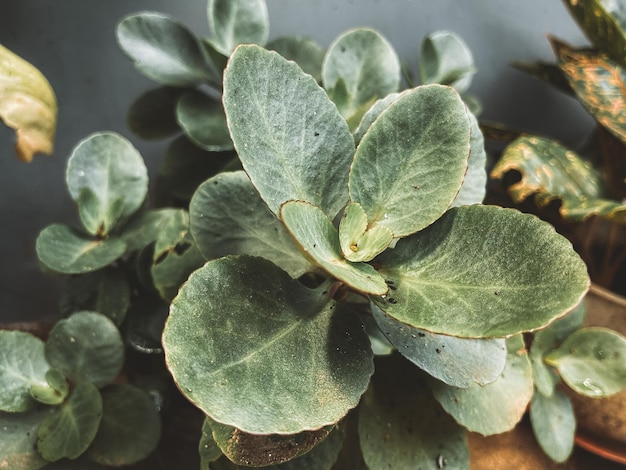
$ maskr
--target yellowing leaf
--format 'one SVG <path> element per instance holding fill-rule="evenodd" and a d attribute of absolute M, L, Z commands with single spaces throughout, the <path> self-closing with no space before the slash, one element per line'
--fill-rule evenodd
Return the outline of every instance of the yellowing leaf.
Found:
<path fill-rule="evenodd" d="M 40 152 L 49 155 L 53 154 L 53 141 L 56 128 L 57 108 L 56 98 L 48 81 L 34 66 L 4 47 L 0 44 L 0 116 L 6 125 L 16 130 L 17 137 L 16 150 L 19 159 L 26 162 L 30 162 L 35 154 Z"/>

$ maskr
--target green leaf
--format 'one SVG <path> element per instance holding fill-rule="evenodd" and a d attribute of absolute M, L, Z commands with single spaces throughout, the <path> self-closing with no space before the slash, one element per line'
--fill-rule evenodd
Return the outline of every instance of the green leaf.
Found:
<path fill-rule="evenodd" d="M 351 200 L 360 204 L 368 215 L 368 223 L 370 227 L 381 225 L 390 229 L 396 237 L 403 237 L 419 231 L 441 216 L 456 197 L 468 167 L 468 160 L 470 153 L 470 123 L 467 110 L 458 94 L 450 88 L 437 85 L 427 85 L 404 93 L 383 112 L 369 128 L 358 146 L 350 172 L 349 189 Z M 403 133 L 402 139 L 397 138 L 399 132 Z"/>
<path fill-rule="evenodd" d="M 570 85 L 566 76 L 561 69 L 558 64 L 540 61 L 527 63 L 523 62 L 514 61 L 510 63 L 512 67 L 542 81 L 546 82 L 560 91 L 574 97 L 576 95 Z"/>
<path fill-rule="evenodd" d="M 36 404 L 29 392 L 32 386 L 37 385 L 45 386 L 47 384 L 45 376 L 50 367 L 45 359 L 44 350 L 44 343 L 38 338 L 28 333 L 17 331 L 8 331 L 0 330 L 0 410 L 10 412 L 23 412 L 32 408 Z"/>
<path fill-rule="evenodd" d="M 134 386 L 127 384 L 114 384 L 102 390 L 103 411 L 102 420 L 96 436 L 92 444 L 87 451 L 87 455 L 90 459 L 103 465 L 117 466 L 130 465 L 147 457 L 156 447 L 159 441 L 161 433 L 161 420 L 153 399 L 144 391 Z"/>
<path fill-rule="evenodd" d="M 174 19 L 164 14 L 151 12 L 145 12 L 128 16 L 119 23 L 116 30 L 116 38 L 121 49 L 132 62 L 140 73 L 162 85 L 180 87 L 189 87 L 199 85 L 208 81 L 210 70 L 204 59 L 204 55 L 198 40 L 189 29 Z"/>
<path fill-rule="evenodd" d="M 484 386 L 475 384 L 465 388 L 456 388 L 437 381 L 432 380 L 429 385 L 435 397 L 443 407 L 457 422 L 471 431 L 486 435 L 490 435 L 502 433 L 512 429 L 521 419 L 525 412 L 533 394 L 533 388 L 531 368 L 521 335 L 507 339 L 508 358 L 506 366 L 503 372 L 497 380 Z"/>
<path fill-rule="evenodd" d="M 457 425 L 452 418 L 443 411 L 430 392 L 420 380 L 418 371 L 407 363 L 397 357 L 378 359 L 372 384 L 363 398 L 359 411 L 358 431 L 364 458 L 370 470 L 412 470 L 418 468 L 426 470 L 435 470 L 444 468 L 469 468 L 469 454 L 464 429 Z"/>
<path fill-rule="evenodd" d="M 164 138 L 179 132 L 180 128 L 176 119 L 176 106 L 179 99 L 186 91 L 185 89 L 173 87 L 160 87 L 146 92 L 133 102 L 129 110 L 127 117 L 127 121 L 130 128 L 135 134 L 144 139 L 157 139 Z"/>
<path fill-rule="evenodd" d="M 471 84 L 472 78 L 476 71 L 471 50 L 459 36 L 449 31 L 438 31 L 425 37 L 422 43 L 421 48 L 419 68 L 421 80 L 423 84 L 437 83 L 451 86 L 461 93 L 466 92 Z"/>
<path fill-rule="evenodd" d="M 379 265 L 378 273 L 398 288 L 385 297 L 371 298 L 381 310 L 400 321 L 432 332 L 465 337 L 500 337 L 537 329 L 564 314 L 576 306 L 588 288 L 589 282 L 586 267 L 567 240 L 556 233 L 553 227 L 533 216 L 514 210 L 490 206 L 474 205 L 451 209 L 440 219 L 425 230 L 409 238 L 400 240 L 393 251 Z"/>
<path fill-rule="evenodd" d="M 397 100 L 402 94 L 400 93 L 391 93 L 385 97 L 376 101 L 367 111 L 364 115 L 354 133 L 355 143 L 358 145 L 369 128 L 382 112 L 387 109 L 387 107 Z"/>
<path fill-rule="evenodd" d="M 38 470 L 44 467 L 48 462 L 44 460 L 36 449 L 37 431 L 40 425 L 52 410 L 52 408 L 42 408 L 23 413 L 10 413 L 0 412 L 0 468 L 15 470 Z"/>
<path fill-rule="evenodd" d="M 72 313 L 82 310 L 96 311 L 109 317 L 117 326 L 121 325 L 125 318 L 130 304 L 131 288 L 129 280 L 126 273 L 123 269 L 115 267 L 108 267 L 103 269 L 85 274 L 72 277 L 68 280 L 61 297 L 60 308 L 62 317 L 69 317 Z"/>
<path fill-rule="evenodd" d="M 376 100 L 398 91 L 401 76 L 400 63 L 395 51 L 389 42 L 375 30 L 361 28 L 348 31 L 336 38 L 327 51 L 322 68 L 322 78 L 325 89 L 330 90 L 336 87 L 338 80 L 343 81 L 348 93 L 348 99 L 346 105 L 339 107 L 341 114 L 347 119 L 359 113 L 357 125 L 364 113 L 371 105 Z M 366 104 L 367 108 L 363 109 Z"/>
<path fill-rule="evenodd" d="M 74 314 L 68 318 L 58 321 L 50 333 L 49 338 L 45 346 L 45 352 L 48 362 L 75 383 L 83 381 L 88 381 L 100 387 L 112 382 L 122 368 L 124 357 L 124 346 L 119 332 L 114 323 L 104 315 L 94 312 L 83 311 Z"/>
<path fill-rule="evenodd" d="M 207 260 L 213 259 L 232 254 L 243 254 L 262 257 L 271 261 L 282 269 L 288 272 L 291 277 L 297 278 L 315 268 L 300 251 L 282 224 L 267 208 L 247 176 L 243 171 L 228 173 L 221 173 L 203 183 L 198 189 L 190 203 L 190 229 L 199 250 Z"/>
<path fill-rule="evenodd" d="M 73 228 L 63 224 L 53 224 L 46 227 L 39 235 L 36 242 L 36 249 L 39 260 L 47 267 L 54 271 L 66 274 L 79 274 L 97 270 L 110 264 L 126 252 L 126 244 L 123 240 L 115 238 L 101 239 L 95 239 Z"/>
<path fill-rule="evenodd" d="M 39 402 L 49 405 L 57 405 L 63 403 L 69 392 L 69 385 L 64 375 L 59 371 L 55 369 L 49 369 L 45 375 L 46 384 L 37 383 L 32 385 L 30 389 L 30 393 L 33 398 Z"/>
<path fill-rule="evenodd" d="M 471 127 L 470 154 L 468 162 L 468 168 L 464 178 L 463 183 L 451 206 L 458 207 L 465 205 L 478 204 L 482 203 L 486 195 L 487 179 L 487 157 L 484 145 L 484 139 L 477 120 L 473 113 L 467 113 L 470 119 Z"/>
<path fill-rule="evenodd" d="M 204 150 L 215 152 L 233 149 L 233 144 L 230 137 L 223 108 L 219 102 L 198 91 L 190 91 L 183 95 L 178 102 L 176 109 L 177 121 L 187 136 L 198 146 Z"/>
<path fill-rule="evenodd" d="M 203 264 L 205 260 L 198 250 L 189 230 L 189 216 L 187 212 L 181 209 L 162 228 L 155 245 L 151 273 L 154 284 L 164 300 L 170 301 L 174 298 L 181 284 L 188 278 L 189 274 Z"/>
<path fill-rule="evenodd" d="M 53 151 L 57 117 L 57 103 L 55 95 L 49 83 L 42 73 L 31 64 L 0 44 L 0 118 L 8 126 L 16 130 L 16 150 L 18 158 L 25 162 L 30 162 L 36 153 L 40 152 L 51 156 Z"/>
<path fill-rule="evenodd" d="M 622 222 L 626 221 L 626 205 L 610 199 L 604 184 L 604 176 L 588 162 L 572 151 L 565 148 L 553 141 L 537 137 L 520 137 L 510 144 L 505 150 L 501 158 L 490 173 L 493 178 L 502 179 L 510 170 L 521 173 L 521 180 L 508 188 L 509 194 L 515 202 L 520 202 L 533 195 L 538 206 L 546 206 L 555 199 L 561 200 L 560 212 L 563 217 L 575 221 L 581 221 L 593 215 Z"/>
<path fill-rule="evenodd" d="M 473 384 L 485 385 L 495 380 L 502 372 L 505 366 L 507 353 L 504 339 L 483 339 L 461 338 L 436 334 L 421 330 L 399 322 L 386 315 L 376 306 L 372 305 L 373 316 L 382 332 L 404 357 L 437 379 L 449 385 L 461 388 L 466 388 Z M 392 293 L 394 288 L 393 283 L 390 287 Z"/>
<path fill-rule="evenodd" d="M 202 433 L 199 444 L 199 452 L 201 460 L 201 469 L 209 469 L 209 464 L 220 458 L 223 454 L 220 448 L 213 437 L 210 418 L 205 417 L 202 427 Z"/>
<path fill-rule="evenodd" d="M 213 34 L 211 41 L 214 48 L 225 56 L 229 56 L 238 44 L 252 44 L 265 45 L 269 35 L 269 18 L 266 4 L 264 0 L 209 0 L 208 7 L 208 14 L 209 24 Z"/>
<path fill-rule="evenodd" d="M 166 363 L 179 387 L 188 399 L 216 421 L 236 427 L 245 432 L 264 434 L 293 434 L 334 424 L 358 403 L 373 371 L 372 355 L 368 339 L 357 316 L 342 308 L 329 298 L 324 286 L 314 290 L 308 289 L 267 260 L 245 256 L 236 256 L 210 261 L 191 275 L 173 302 L 163 335 Z"/>
<path fill-rule="evenodd" d="M 317 82 L 321 82 L 321 72 L 324 59 L 325 51 L 320 45 L 311 39 L 297 36 L 285 36 L 270 41 L 266 46 L 267 50 L 272 50 L 277 52 L 286 59 L 295 61 L 305 73 L 310 74 Z"/>
<path fill-rule="evenodd" d="M 82 141 L 76 146 L 68 162 L 66 176 L 68 188 L 73 199 L 79 203 L 81 219 L 87 230 L 94 235 L 107 235 L 119 219 L 126 219 L 136 212 L 144 201 L 148 187 L 147 169 L 141 156 L 129 141 L 112 131 L 93 134 Z M 88 190 L 88 200 L 84 193 Z"/>
<path fill-rule="evenodd" d="M 49 461 L 56 461 L 64 457 L 74 459 L 81 455 L 91 443 L 96 435 L 102 416 L 102 400 L 98 388 L 90 382 L 80 382 L 72 391 L 68 400 L 51 412 L 41 424 L 37 433 L 37 447 L 42 456 Z"/>
<path fill-rule="evenodd" d="M 388 288 L 383 279 L 370 264 L 362 263 L 354 263 L 344 259 L 339 242 L 339 235 L 331 220 L 317 207 L 302 201 L 291 201 L 284 204 L 281 208 L 280 216 L 287 229 L 303 252 L 324 270 L 349 286 L 361 292 L 377 295 L 383 295 L 387 292 Z"/>
<path fill-rule="evenodd" d="M 530 418 L 534 434 L 543 451 L 553 460 L 557 462 L 565 462 L 570 456 L 574 446 L 576 420 L 572 404 L 566 394 L 557 389 L 549 398 L 539 393 L 534 394 L 530 408 Z"/>
<path fill-rule="evenodd" d="M 557 368 L 561 377 L 567 385 L 580 394 L 591 397 L 604 397 L 612 395 L 626 389 L 626 338 L 614 331 L 598 327 L 580 329 L 568 337 L 559 348 L 545 357 L 547 363 Z"/>
<path fill-rule="evenodd" d="M 163 226 L 165 225 L 177 214 L 178 210 L 170 208 L 151 210 L 140 213 L 132 218 L 124 228 L 120 236 L 123 241 L 127 244 L 127 249 L 129 252 L 140 251 L 156 241 Z"/>
<path fill-rule="evenodd" d="M 389 247 L 393 239 L 393 233 L 387 227 L 381 226 L 368 227 L 367 215 L 359 204 L 352 202 L 346 208 L 340 222 L 339 231 L 339 238 L 341 250 L 344 257 L 351 262 L 370 261 Z"/>
<path fill-rule="evenodd" d="M 276 214 L 283 203 L 290 200 L 302 200 L 321 207 L 328 216 L 334 217 L 348 201 L 347 186 L 348 173 L 354 150 L 354 142 L 346 123 L 328 97 L 311 76 L 307 75 L 295 64 L 286 60 L 279 55 L 256 46 L 239 46 L 231 58 L 224 77 L 224 105 L 232 138 L 244 168 L 270 210 Z"/>
<path fill-rule="evenodd" d="M 251 434 L 243 432 L 236 428 L 212 421 L 211 425 L 213 437 L 226 457 L 234 463 L 240 465 L 258 467 L 272 465 L 280 465 L 304 454 L 325 440 L 332 430 L 332 426 L 313 431 L 307 431 L 291 435 L 265 434 Z"/>

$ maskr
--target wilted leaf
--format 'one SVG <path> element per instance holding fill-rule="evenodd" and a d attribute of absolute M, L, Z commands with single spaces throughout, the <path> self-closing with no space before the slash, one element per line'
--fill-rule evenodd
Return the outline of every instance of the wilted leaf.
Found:
<path fill-rule="evenodd" d="M 208 7 L 208 19 L 213 35 L 210 41 L 213 47 L 223 55 L 229 56 L 238 44 L 257 44 L 261 46 L 265 45 L 269 35 L 269 18 L 266 4 L 264 0 L 209 0 Z"/>
<path fill-rule="evenodd" d="M 0 44 L 0 117 L 6 125 L 16 130 L 17 139 L 16 150 L 19 159 L 29 163 L 37 152 L 52 155 L 56 128 L 57 110 L 57 104 L 55 95 L 47 79 L 31 64 Z"/>
<path fill-rule="evenodd" d="M 569 457 L 573 449 L 576 425 L 576 420 L 572 404 L 567 396 L 560 390 L 556 389 L 550 398 L 539 393 L 534 393 L 529 412 L 534 435 L 544 452 L 557 462 L 565 462 Z"/>

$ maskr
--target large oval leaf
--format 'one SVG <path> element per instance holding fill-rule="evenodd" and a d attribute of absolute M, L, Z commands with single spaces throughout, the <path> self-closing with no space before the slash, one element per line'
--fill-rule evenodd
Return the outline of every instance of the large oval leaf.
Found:
<path fill-rule="evenodd" d="M 37 68 L 0 44 L 0 117 L 6 125 L 16 130 L 17 139 L 16 150 L 19 159 L 26 162 L 30 162 L 35 154 L 39 152 L 49 155 L 53 153 L 57 114 L 57 104 L 55 95 L 48 81 Z"/>
<path fill-rule="evenodd" d="M 236 427 L 245 432 L 267 434 L 293 434 L 307 430 L 315 430 L 336 422 L 357 404 L 368 383 L 373 370 L 372 355 L 368 339 L 357 316 L 339 308 L 324 289 L 310 290 L 268 261 L 259 258 L 236 256 L 211 261 L 191 275 L 173 302 L 163 335 L 167 365 L 179 387 L 188 398 L 216 421 Z"/>
<path fill-rule="evenodd" d="M 83 311 L 75 313 L 70 317 L 57 322 L 51 332 L 45 347 L 46 357 L 50 364 L 74 382 L 88 381 L 100 386 L 111 383 L 120 371 L 123 364 L 124 354 L 124 346 L 119 331 L 111 320 L 99 313 Z"/>
<path fill-rule="evenodd" d="M 244 254 L 262 257 L 271 261 L 295 278 L 315 269 L 309 261 L 300 251 L 278 218 L 269 211 L 247 176 L 243 171 L 228 173 L 221 173 L 203 183 L 195 193 L 190 203 L 190 229 L 200 251 L 207 260 L 218 258 L 228 255 Z"/>
<path fill-rule="evenodd" d="M 140 154 L 128 140 L 113 132 L 101 132 L 89 136 L 77 145 L 68 161 L 66 177 L 68 188 L 73 199 L 78 202 L 81 219 L 88 231 L 93 234 L 106 235 L 120 219 L 124 220 L 137 211 L 144 201 L 148 187 L 147 169 Z"/>
<path fill-rule="evenodd" d="M 49 406 L 23 413 L 10 413 L 0 412 L 0 468 L 15 470 L 37 470 L 45 466 L 49 463 L 42 458 L 36 447 L 37 435 L 37 430 L 41 424 L 52 410 Z"/>
<path fill-rule="evenodd" d="M 362 28 L 349 31 L 339 36 L 330 46 L 326 54 L 322 69 L 322 78 L 325 89 L 329 90 L 329 94 L 334 95 L 333 89 L 338 86 L 345 87 L 347 94 L 347 100 L 337 103 L 340 111 L 345 118 L 354 121 L 357 125 L 365 111 L 377 100 L 397 91 L 400 83 L 401 71 L 400 62 L 391 44 L 378 32 Z"/>
<path fill-rule="evenodd" d="M 52 224 L 44 229 L 39 235 L 36 242 L 36 251 L 39 259 L 45 266 L 54 271 L 66 274 L 81 274 L 100 269 L 110 264 L 124 254 L 126 250 L 126 244 L 123 240 L 114 238 L 102 239 L 94 239 L 69 226 L 62 224 Z"/>
<path fill-rule="evenodd" d="M 281 204 L 289 200 L 303 200 L 318 206 L 332 219 L 348 201 L 347 186 L 348 170 L 354 151 L 354 142 L 346 123 L 328 97 L 311 76 L 307 75 L 294 63 L 288 61 L 275 52 L 267 51 L 257 46 L 239 46 L 232 56 L 224 75 L 224 103 L 230 132 L 242 163 L 252 182 L 273 213 L 278 214 Z"/>
<path fill-rule="evenodd" d="M 369 226 L 381 225 L 390 229 L 396 237 L 403 237 L 419 231 L 441 216 L 455 199 L 467 170 L 470 151 L 470 122 L 466 108 L 459 96 L 453 89 L 436 84 L 416 88 L 403 94 L 380 115 L 364 135 L 355 154 L 349 177 L 350 200 L 360 203 L 367 214 Z"/>
<path fill-rule="evenodd" d="M 213 33 L 211 44 L 216 50 L 225 56 L 229 56 L 238 44 L 252 44 L 265 45 L 269 35 L 269 18 L 266 4 L 264 0 L 210 0 L 208 4 L 208 14 L 209 24 Z"/>
<path fill-rule="evenodd" d="M 209 70 L 204 58 L 200 43 L 190 30 L 174 19 L 164 14 L 148 12 L 127 16 L 119 24 L 116 31 L 116 35 L 119 46 L 142 74 L 162 85 L 182 87 L 193 86 L 207 82 Z"/>
<path fill-rule="evenodd" d="M 351 287 L 359 291 L 376 295 L 382 295 L 386 293 L 388 288 L 383 279 L 371 265 L 361 262 L 352 262 L 345 259 L 342 254 L 337 230 L 333 225 L 331 220 L 317 207 L 302 201 L 290 201 L 281 207 L 280 216 L 289 232 L 302 251 L 324 270 Z"/>
<path fill-rule="evenodd" d="M 441 382 L 432 380 L 429 384 L 434 395 L 446 411 L 454 417 L 457 422 L 471 431 L 486 435 L 499 434 L 512 429 L 521 419 L 526 411 L 533 393 L 532 373 L 530 363 L 521 335 L 507 339 L 508 358 L 505 369 L 497 380 L 484 386 L 475 384 L 463 389 L 449 386 Z"/>
<path fill-rule="evenodd" d="M 378 272 L 389 282 L 393 282 L 397 289 L 385 297 L 376 297 L 372 300 L 387 314 L 407 324 L 434 332 L 465 337 L 501 337 L 539 328 L 572 309 L 578 304 L 590 284 L 586 267 L 567 240 L 556 233 L 553 227 L 534 216 L 493 206 L 474 205 L 451 209 L 433 225 L 418 234 L 400 241 L 386 259 L 382 260 Z"/>
<path fill-rule="evenodd" d="M 44 343 L 38 338 L 28 333 L 17 331 L 0 331 L 0 410 L 10 412 L 23 412 L 33 407 L 36 403 L 30 395 L 30 390 L 33 385 L 41 385 L 45 386 L 47 382 L 45 378 L 46 373 L 50 367 L 45 359 L 44 350 Z"/>
<path fill-rule="evenodd" d="M 185 133 L 193 142 L 201 148 L 208 151 L 221 151 L 233 149 L 233 144 L 230 137 L 223 108 L 220 104 L 205 94 L 198 91 L 190 91 L 182 96 L 177 104 L 176 110 L 177 120 Z"/>
<path fill-rule="evenodd" d="M 402 355 L 437 379 L 456 387 L 465 388 L 473 384 L 484 385 L 494 381 L 502 372 L 505 366 L 507 354 L 504 339 L 483 339 L 461 338 L 436 334 L 415 328 L 397 321 L 386 315 L 373 304 L 372 311 L 375 320 L 383 333 Z M 392 293 L 395 286 L 390 285 Z"/>

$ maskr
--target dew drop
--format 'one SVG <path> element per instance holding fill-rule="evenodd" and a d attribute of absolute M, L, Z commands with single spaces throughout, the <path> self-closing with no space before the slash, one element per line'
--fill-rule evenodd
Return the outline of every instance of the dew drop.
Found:
<path fill-rule="evenodd" d="M 69 339 L 70 343 L 75 343 L 76 341 L 77 340 L 73 337 L 70 337 Z"/>
<path fill-rule="evenodd" d="M 600 396 L 604 395 L 604 393 L 603 389 L 596 385 L 590 378 L 587 378 L 583 380 L 582 385 L 590 391 L 596 396 Z"/>

